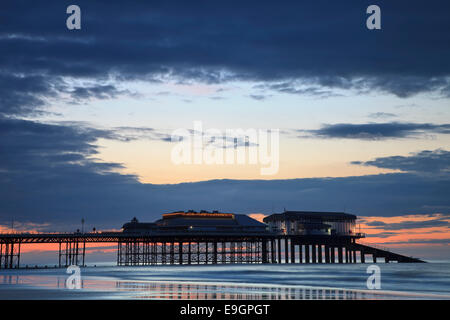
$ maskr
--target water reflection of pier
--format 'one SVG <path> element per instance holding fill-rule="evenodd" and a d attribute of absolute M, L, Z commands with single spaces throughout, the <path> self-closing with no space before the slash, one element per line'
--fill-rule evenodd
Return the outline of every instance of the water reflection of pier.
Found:
<path fill-rule="evenodd" d="M 238 283 L 222 283 L 224 284 L 187 282 L 175 281 L 171 282 L 157 281 L 112 281 L 107 279 L 89 278 L 81 278 L 81 290 L 74 290 L 60 291 L 60 289 L 67 289 L 67 277 L 62 275 L 8 275 L 0 276 L 0 285 L 9 286 L 18 286 L 24 289 L 29 286 L 45 288 L 50 297 L 58 299 L 64 297 L 64 294 L 76 294 L 81 297 L 80 293 L 87 296 L 98 294 L 102 295 L 107 292 L 111 296 L 117 295 L 132 299 L 185 300 L 343 300 L 403 299 L 408 298 L 404 295 L 398 295 L 398 293 L 392 293 L 363 290 L 292 286 L 260 285 L 245 285 Z M 46 289 L 58 289 L 54 292 Z M 35 299 L 36 295 L 30 298 Z"/>
<path fill-rule="evenodd" d="M 296 287 L 245 286 L 229 284 L 225 285 L 210 284 L 177 283 L 155 282 L 146 283 L 142 282 L 116 282 L 116 289 L 120 291 L 133 292 L 137 293 L 132 298 L 151 299 L 190 300 L 214 300 L 218 299 L 227 300 L 344 300 L 367 299 L 373 299 L 377 296 L 368 292 L 339 289 Z"/>

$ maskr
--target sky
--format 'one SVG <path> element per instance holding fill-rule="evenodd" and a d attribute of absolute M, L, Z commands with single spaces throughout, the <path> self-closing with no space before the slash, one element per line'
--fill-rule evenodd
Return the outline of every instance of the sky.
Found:
<path fill-rule="evenodd" d="M 358 215 L 367 242 L 388 246 L 419 256 L 450 258 L 450 35 L 449 2 L 436 0 L 426 1 L 287 1 L 282 4 L 272 1 L 126 1 L 6 1 L 0 7 L 0 231 L 75 231 L 84 217 L 88 228 L 117 230 L 134 215 L 143 221 L 154 221 L 163 213 L 177 210 L 200 209 L 251 214 L 258 217 L 285 210 L 342 211 Z M 204 129 L 279 130 L 278 170 L 272 175 L 261 175 L 262 163 L 226 164 L 177 164 L 173 162 L 174 133 L 181 129 L 193 133 L 199 121 Z M 381 31 L 366 28 L 367 6 L 377 4 L 381 10 Z M 81 8 L 81 30 L 68 30 L 66 8 L 74 3 Z M 235 148 L 209 143 L 214 152 L 230 150 L 264 150 L 261 142 L 247 145 L 240 140 Z"/>

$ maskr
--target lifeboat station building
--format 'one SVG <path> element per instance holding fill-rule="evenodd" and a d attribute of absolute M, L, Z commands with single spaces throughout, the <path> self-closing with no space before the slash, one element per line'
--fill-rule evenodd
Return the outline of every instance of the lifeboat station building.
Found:
<path fill-rule="evenodd" d="M 357 217 L 355 215 L 339 212 L 322 212 L 300 211 L 284 211 L 286 212 L 273 214 L 264 218 L 264 222 L 268 225 L 269 231 L 277 234 L 290 235 L 319 235 L 342 236 L 349 236 L 356 235 L 356 221 Z"/>

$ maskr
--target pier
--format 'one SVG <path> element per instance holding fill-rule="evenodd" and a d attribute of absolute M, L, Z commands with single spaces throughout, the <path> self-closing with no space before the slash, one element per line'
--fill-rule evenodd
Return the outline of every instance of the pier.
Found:
<path fill-rule="evenodd" d="M 265 217 L 263 223 L 242 214 L 188 210 L 163 214 L 161 219 L 154 222 L 139 222 L 136 217 L 123 225 L 121 232 L 63 233 L 32 234 L 28 233 L 0 234 L 0 269 L 20 268 L 21 246 L 28 244 L 58 244 L 57 267 L 66 267 L 70 265 L 86 266 L 86 243 L 117 243 L 117 266 L 123 266 L 217 264 L 279 264 L 283 263 L 312 264 L 377 263 L 381 262 L 414 263 L 424 262 L 419 259 L 398 254 L 357 242 L 366 235 L 356 232 L 355 223 L 357 216 L 345 213 L 329 212 L 287 211 Z"/>
<path fill-rule="evenodd" d="M 64 233 L 40 234 L 0 234 L 0 269 L 20 268 L 21 247 L 28 244 L 51 243 L 59 244 L 58 256 L 54 258 L 59 267 L 66 267 L 70 265 L 84 266 L 86 262 L 86 243 L 117 243 L 117 266 L 160 265 L 227 264 L 279 264 L 284 263 L 311 264 L 374 263 L 386 262 L 411 263 L 423 262 L 422 260 L 357 243 L 359 235 L 349 236 L 335 236 L 331 237 L 323 235 L 312 236 L 290 235 L 271 235 L 266 233 L 245 235 L 225 234 L 209 235 L 178 233 L 171 234 L 149 235 L 129 234 L 121 232 L 110 232 L 106 233 L 78 233 L 68 234 Z"/>

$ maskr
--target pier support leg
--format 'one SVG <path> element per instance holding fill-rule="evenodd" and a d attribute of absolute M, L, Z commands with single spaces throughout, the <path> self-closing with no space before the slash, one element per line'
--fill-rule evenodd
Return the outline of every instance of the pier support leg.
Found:
<path fill-rule="evenodd" d="M 75 265 L 77 265 L 78 267 L 79 263 L 78 259 L 79 257 L 79 244 L 78 240 L 76 240 L 76 244 L 75 257 Z"/>
<path fill-rule="evenodd" d="M 6 269 L 8 268 L 8 260 L 9 244 L 7 243 L 5 243 L 4 248 L 4 254 L 2 255 L 3 257 L 3 268 Z"/>
<path fill-rule="evenodd" d="M 341 265 L 343 262 L 343 249 L 342 247 L 338 247 L 338 260 Z"/>
<path fill-rule="evenodd" d="M 288 244 L 288 240 L 289 239 L 285 238 L 285 263 L 288 263 L 289 261 L 289 253 L 288 246 L 289 248 Z"/>
<path fill-rule="evenodd" d="M 174 248 L 174 244 L 173 240 L 170 244 L 170 264 L 174 264 L 175 262 L 175 255 Z"/>
<path fill-rule="evenodd" d="M 221 263 L 225 264 L 226 262 L 226 242 L 222 242 L 222 259 Z"/>
<path fill-rule="evenodd" d="M 178 249 L 179 261 L 178 261 L 181 266 L 183 263 L 183 242 L 179 241 L 181 242 L 178 242 Z"/>
<path fill-rule="evenodd" d="M 200 264 L 200 256 L 201 246 L 200 242 L 196 242 L 197 254 L 197 264 Z"/>
<path fill-rule="evenodd" d="M 299 244 L 299 263 L 303 263 L 303 254 L 302 250 L 303 251 L 302 249 L 303 245 L 301 244 Z"/>
<path fill-rule="evenodd" d="M 214 241 L 213 244 L 213 264 L 217 264 L 217 253 L 218 255 L 217 246 L 217 241 Z"/>
<path fill-rule="evenodd" d="M 281 238 L 278 238 L 277 252 L 278 254 L 278 263 L 282 263 L 281 258 Z"/>
<path fill-rule="evenodd" d="M 235 250 L 235 246 L 234 242 L 230 242 L 230 263 L 234 263 L 235 259 L 235 253 L 234 255 Z M 266 248 L 266 256 L 267 254 L 267 247 Z M 266 241 L 266 246 L 267 246 L 267 242 Z M 267 256 L 266 259 L 267 260 Z M 269 261 L 265 261 L 267 262 Z"/>
<path fill-rule="evenodd" d="M 325 245 L 325 263 L 328 264 L 330 263 L 330 247 L 327 245 Z"/>
<path fill-rule="evenodd" d="M 317 263 L 316 254 L 316 245 L 314 244 L 311 246 L 312 250 L 312 263 L 315 263 L 313 264 Z"/>
<path fill-rule="evenodd" d="M 66 243 L 66 261 L 65 266 L 67 267 L 70 263 L 71 250 L 71 246 L 68 240 Z"/>
<path fill-rule="evenodd" d="M 252 247 L 251 242 L 247 241 L 245 243 L 245 263 L 247 263 L 247 264 L 251 263 L 252 251 Z"/>
<path fill-rule="evenodd" d="M 318 246 L 318 263 L 322 263 L 322 246 L 320 243 Z"/>
<path fill-rule="evenodd" d="M 295 245 L 292 239 L 292 237 L 290 241 L 291 253 L 291 263 L 295 263 L 296 262 L 295 259 L 296 261 L 295 252 Z"/>
<path fill-rule="evenodd" d="M 14 250 L 14 243 L 11 243 L 10 246 L 9 263 L 9 268 L 12 269 L 13 267 Z"/>
<path fill-rule="evenodd" d="M 266 263 L 268 262 L 267 257 L 267 240 L 263 239 L 262 242 L 262 263 Z"/>
<path fill-rule="evenodd" d="M 310 246 L 311 245 L 307 244 L 305 246 L 305 263 L 310 263 Z"/>
<path fill-rule="evenodd" d="M 276 252 L 275 243 L 275 239 L 272 239 L 271 242 L 271 263 L 276 263 Z"/>
<path fill-rule="evenodd" d="M 118 241 L 117 248 L 117 265 L 120 266 L 121 264 L 121 256 L 122 258 L 121 248 L 122 246 L 120 241 Z M 61 243 L 59 243 L 59 267 L 61 267 Z"/>
<path fill-rule="evenodd" d="M 62 256 L 61 249 L 61 242 L 59 242 L 59 248 L 58 255 L 59 259 L 57 260 L 59 261 L 58 264 L 59 268 L 61 268 L 61 254 Z M 118 256 L 119 258 L 119 255 Z"/>
<path fill-rule="evenodd" d="M 82 265 L 84 268 L 85 264 L 85 254 L 86 250 L 85 252 L 86 243 L 87 242 L 83 241 L 82 257 Z"/>
<path fill-rule="evenodd" d="M 160 245 L 160 254 L 161 258 L 160 259 L 160 263 L 163 265 L 167 264 L 167 249 L 167 245 L 165 241 L 162 241 Z"/>
<path fill-rule="evenodd" d="M 189 240 L 188 247 L 188 265 L 192 264 L 191 263 L 191 252 L 192 254 L 191 249 L 191 243 Z"/>
<path fill-rule="evenodd" d="M 17 268 L 20 268 L 20 258 L 21 248 L 21 244 L 19 241 L 18 245 L 17 258 Z"/>
<path fill-rule="evenodd" d="M 330 246 L 331 258 L 331 263 L 336 263 L 335 254 L 335 248 L 333 245 L 331 248 Z"/>
<path fill-rule="evenodd" d="M 20 266 L 20 255 L 21 245 L 20 241 L 18 242 L 12 242 L 0 243 L 0 269 L 6 269 L 19 268 Z"/>
<path fill-rule="evenodd" d="M 151 244 L 151 265 L 156 265 L 157 263 L 157 243 L 154 241 L 152 241 Z"/>
<path fill-rule="evenodd" d="M 361 263 L 365 263 L 365 252 L 366 251 L 362 250 L 361 249 L 360 254 Z"/>

